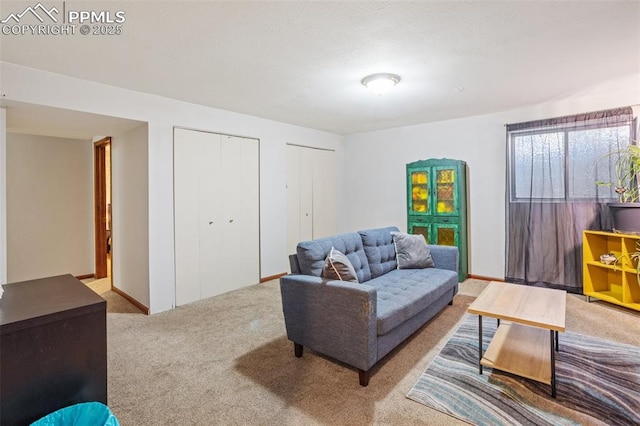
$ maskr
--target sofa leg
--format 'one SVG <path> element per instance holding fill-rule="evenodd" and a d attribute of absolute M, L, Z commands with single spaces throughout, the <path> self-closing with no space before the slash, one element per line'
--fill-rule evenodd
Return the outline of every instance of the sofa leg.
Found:
<path fill-rule="evenodd" d="M 452 304 L 453 306 L 453 299 L 447 304 L 451 306 Z"/>
<path fill-rule="evenodd" d="M 303 353 L 303 345 L 299 344 L 294 342 L 294 349 L 295 357 L 299 358 L 302 357 Z"/>
<path fill-rule="evenodd" d="M 365 371 L 358 369 L 359 375 L 359 381 L 360 385 L 364 387 L 368 386 L 369 380 L 369 371 Z"/>

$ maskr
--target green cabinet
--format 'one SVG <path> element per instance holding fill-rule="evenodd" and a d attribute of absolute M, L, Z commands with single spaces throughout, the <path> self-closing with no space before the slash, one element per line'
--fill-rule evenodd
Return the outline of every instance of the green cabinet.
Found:
<path fill-rule="evenodd" d="M 467 242 L 467 218 L 466 165 L 464 161 L 448 159 L 429 159 L 406 164 L 407 192 L 407 227 L 409 234 L 423 234 L 428 244 L 457 246 L 459 250 L 459 282 L 467 278 L 468 265 Z"/>

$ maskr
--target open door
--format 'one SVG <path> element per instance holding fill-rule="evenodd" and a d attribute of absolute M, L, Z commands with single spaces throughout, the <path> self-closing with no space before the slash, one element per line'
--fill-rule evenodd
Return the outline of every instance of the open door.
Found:
<path fill-rule="evenodd" d="M 111 275 L 108 269 L 108 259 L 110 255 L 111 241 L 111 213 L 110 209 L 111 197 L 111 169 L 110 165 L 111 161 L 111 139 L 108 137 L 94 143 L 94 183 L 95 205 L 95 279 L 104 278 Z"/>

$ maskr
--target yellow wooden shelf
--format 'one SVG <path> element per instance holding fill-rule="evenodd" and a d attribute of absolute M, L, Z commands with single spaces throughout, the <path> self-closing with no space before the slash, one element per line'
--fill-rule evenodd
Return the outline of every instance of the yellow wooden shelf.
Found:
<path fill-rule="evenodd" d="M 640 311 L 640 286 L 637 279 L 636 263 L 632 260 L 631 255 L 636 249 L 636 244 L 640 239 L 640 235 L 625 234 L 602 231 L 583 231 L 583 294 L 587 296 L 632 309 Z M 616 265 L 607 265 L 600 262 L 600 256 L 611 252 L 619 259 Z"/>
<path fill-rule="evenodd" d="M 612 303 L 618 304 L 622 304 L 622 291 L 600 291 L 584 292 L 584 295 L 596 298 Z"/>
<path fill-rule="evenodd" d="M 596 298 L 603 301 L 636 310 L 640 311 L 640 303 L 633 302 L 629 303 L 626 303 L 622 301 L 621 295 L 611 292 L 589 292 L 584 295 L 591 297 Z"/>
<path fill-rule="evenodd" d="M 609 237 L 609 236 L 619 238 L 619 237 L 623 237 L 629 239 L 631 239 L 640 240 L 640 234 L 626 234 L 615 232 L 607 231 L 603 231 L 589 230 L 587 231 L 583 231 L 584 233 L 588 233 L 591 235 L 599 235 Z"/>
<path fill-rule="evenodd" d="M 584 262 L 588 265 L 605 268 L 605 269 L 609 269 L 613 271 L 624 272 L 630 272 L 635 274 L 636 273 L 636 269 L 625 266 L 621 267 L 620 265 L 604 264 L 602 262 L 593 260 Z"/>

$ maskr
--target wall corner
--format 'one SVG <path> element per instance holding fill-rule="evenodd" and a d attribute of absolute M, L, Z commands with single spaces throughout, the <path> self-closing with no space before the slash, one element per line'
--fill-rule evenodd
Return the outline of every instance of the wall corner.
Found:
<path fill-rule="evenodd" d="M 6 151 L 7 153 L 6 136 L 7 132 L 6 127 L 6 108 L 0 108 L 0 284 L 7 284 L 7 231 L 6 226 L 7 222 L 6 217 L 7 212 L 6 187 Z"/>

